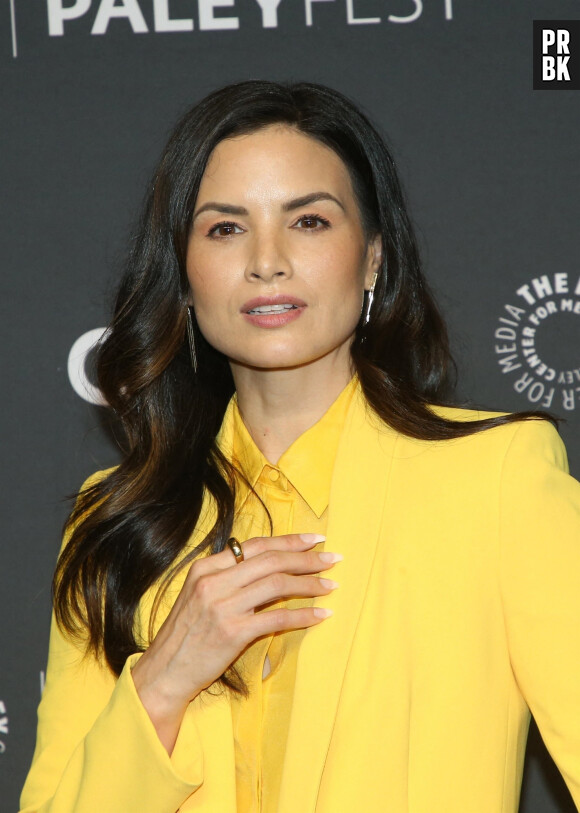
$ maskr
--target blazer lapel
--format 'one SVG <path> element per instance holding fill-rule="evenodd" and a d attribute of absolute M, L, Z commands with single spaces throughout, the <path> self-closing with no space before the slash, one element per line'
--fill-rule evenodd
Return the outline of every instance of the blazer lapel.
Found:
<path fill-rule="evenodd" d="M 293 706 L 287 744 L 287 754 L 281 785 L 278 813 L 314 813 L 324 764 L 329 746 L 344 676 L 375 555 L 397 435 L 377 419 L 367 406 L 359 385 L 349 409 L 337 454 L 330 496 L 326 549 L 343 554 L 344 561 L 337 563 L 327 575 L 340 582 L 340 587 L 328 596 L 316 599 L 315 605 L 332 608 L 334 615 L 307 631 L 299 651 Z"/>

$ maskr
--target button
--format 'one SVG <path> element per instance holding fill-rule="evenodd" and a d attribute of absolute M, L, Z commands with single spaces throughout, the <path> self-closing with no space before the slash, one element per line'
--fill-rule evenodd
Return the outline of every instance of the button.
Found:
<path fill-rule="evenodd" d="M 280 476 L 280 475 L 279 471 L 275 469 L 271 469 L 269 472 L 269 479 L 273 482 L 279 481 L 278 480 Z"/>

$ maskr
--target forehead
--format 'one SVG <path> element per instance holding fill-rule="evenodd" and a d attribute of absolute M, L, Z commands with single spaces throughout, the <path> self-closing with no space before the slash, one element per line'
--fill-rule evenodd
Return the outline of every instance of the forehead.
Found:
<path fill-rule="evenodd" d="M 250 133 L 225 139 L 217 145 L 210 156 L 200 187 L 199 198 L 214 194 L 218 187 L 238 192 L 265 189 L 283 188 L 293 192 L 297 190 L 325 189 L 352 196 L 352 188 L 348 169 L 340 157 L 329 147 L 295 128 L 285 124 L 273 124 Z"/>

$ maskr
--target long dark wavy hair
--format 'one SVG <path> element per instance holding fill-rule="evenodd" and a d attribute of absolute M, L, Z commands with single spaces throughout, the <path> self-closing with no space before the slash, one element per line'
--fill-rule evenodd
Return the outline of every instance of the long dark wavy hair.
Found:
<path fill-rule="evenodd" d="M 201 554 L 222 551 L 231 533 L 234 517 L 236 472 L 215 443 L 234 384 L 227 358 L 210 346 L 195 326 L 199 370 L 194 375 L 188 355 L 186 322 L 189 288 L 186 273 L 186 253 L 197 195 L 210 154 L 221 140 L 282 122 L 333 149 L 349 170 L 366 238 L 381 234 L 384 262 L 378 277 L 368 324 L 359 323 L 351 348 L 352 361 L 368 404 L 387 425 L 408 436 L 430 440 L 455 438 L 520 419 L 544 416 L 532 411 L 473 421 L 454 421 L 438 415 L 429 405 L 445 403 L 452 366 L 445 326 L 422 275 L 416 242 L 393 161 L 384 141 L 367 117 L 341 93 L 318 84 L 247 81 L 217 89 L 194 107 L 176 125 L 152 180 L 118 294 L 112 322 L 96 358 L 99 386 L 124 429 L 124 458 L 120 465 L 79 495 L 65 529 L 70 538 L 58 562 L 53 584 L 55 615 L 62 630 L 83 640 L 88 651 L 103 657 L 117 676 L 129 655 L 142 650 L 147 642 L 136 638 L 136 613 L 143 594 L 155 586 L 161 592 L 175 572 Z M 214 501 L 218 519 L 199 545 L 184 555 L 207 496 Z M 247 691 L 241 676 L 231 666 L 218 681 L 234 691 Z"/>

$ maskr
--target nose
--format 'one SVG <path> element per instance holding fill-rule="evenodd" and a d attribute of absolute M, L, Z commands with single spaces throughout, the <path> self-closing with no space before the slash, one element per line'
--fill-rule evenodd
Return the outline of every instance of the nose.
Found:
<path fill-rule="evenodd" d="M 292 265 L 284 245 L 284 240 L 280 235 L 271 234 L 255 234 L 251 243 L 251 248 L 245 272 L 246 280 L 254 282 L 260 280 L 264 282 L 270 282 L 275 279 L 287 278 L 292 276 Z"/>

